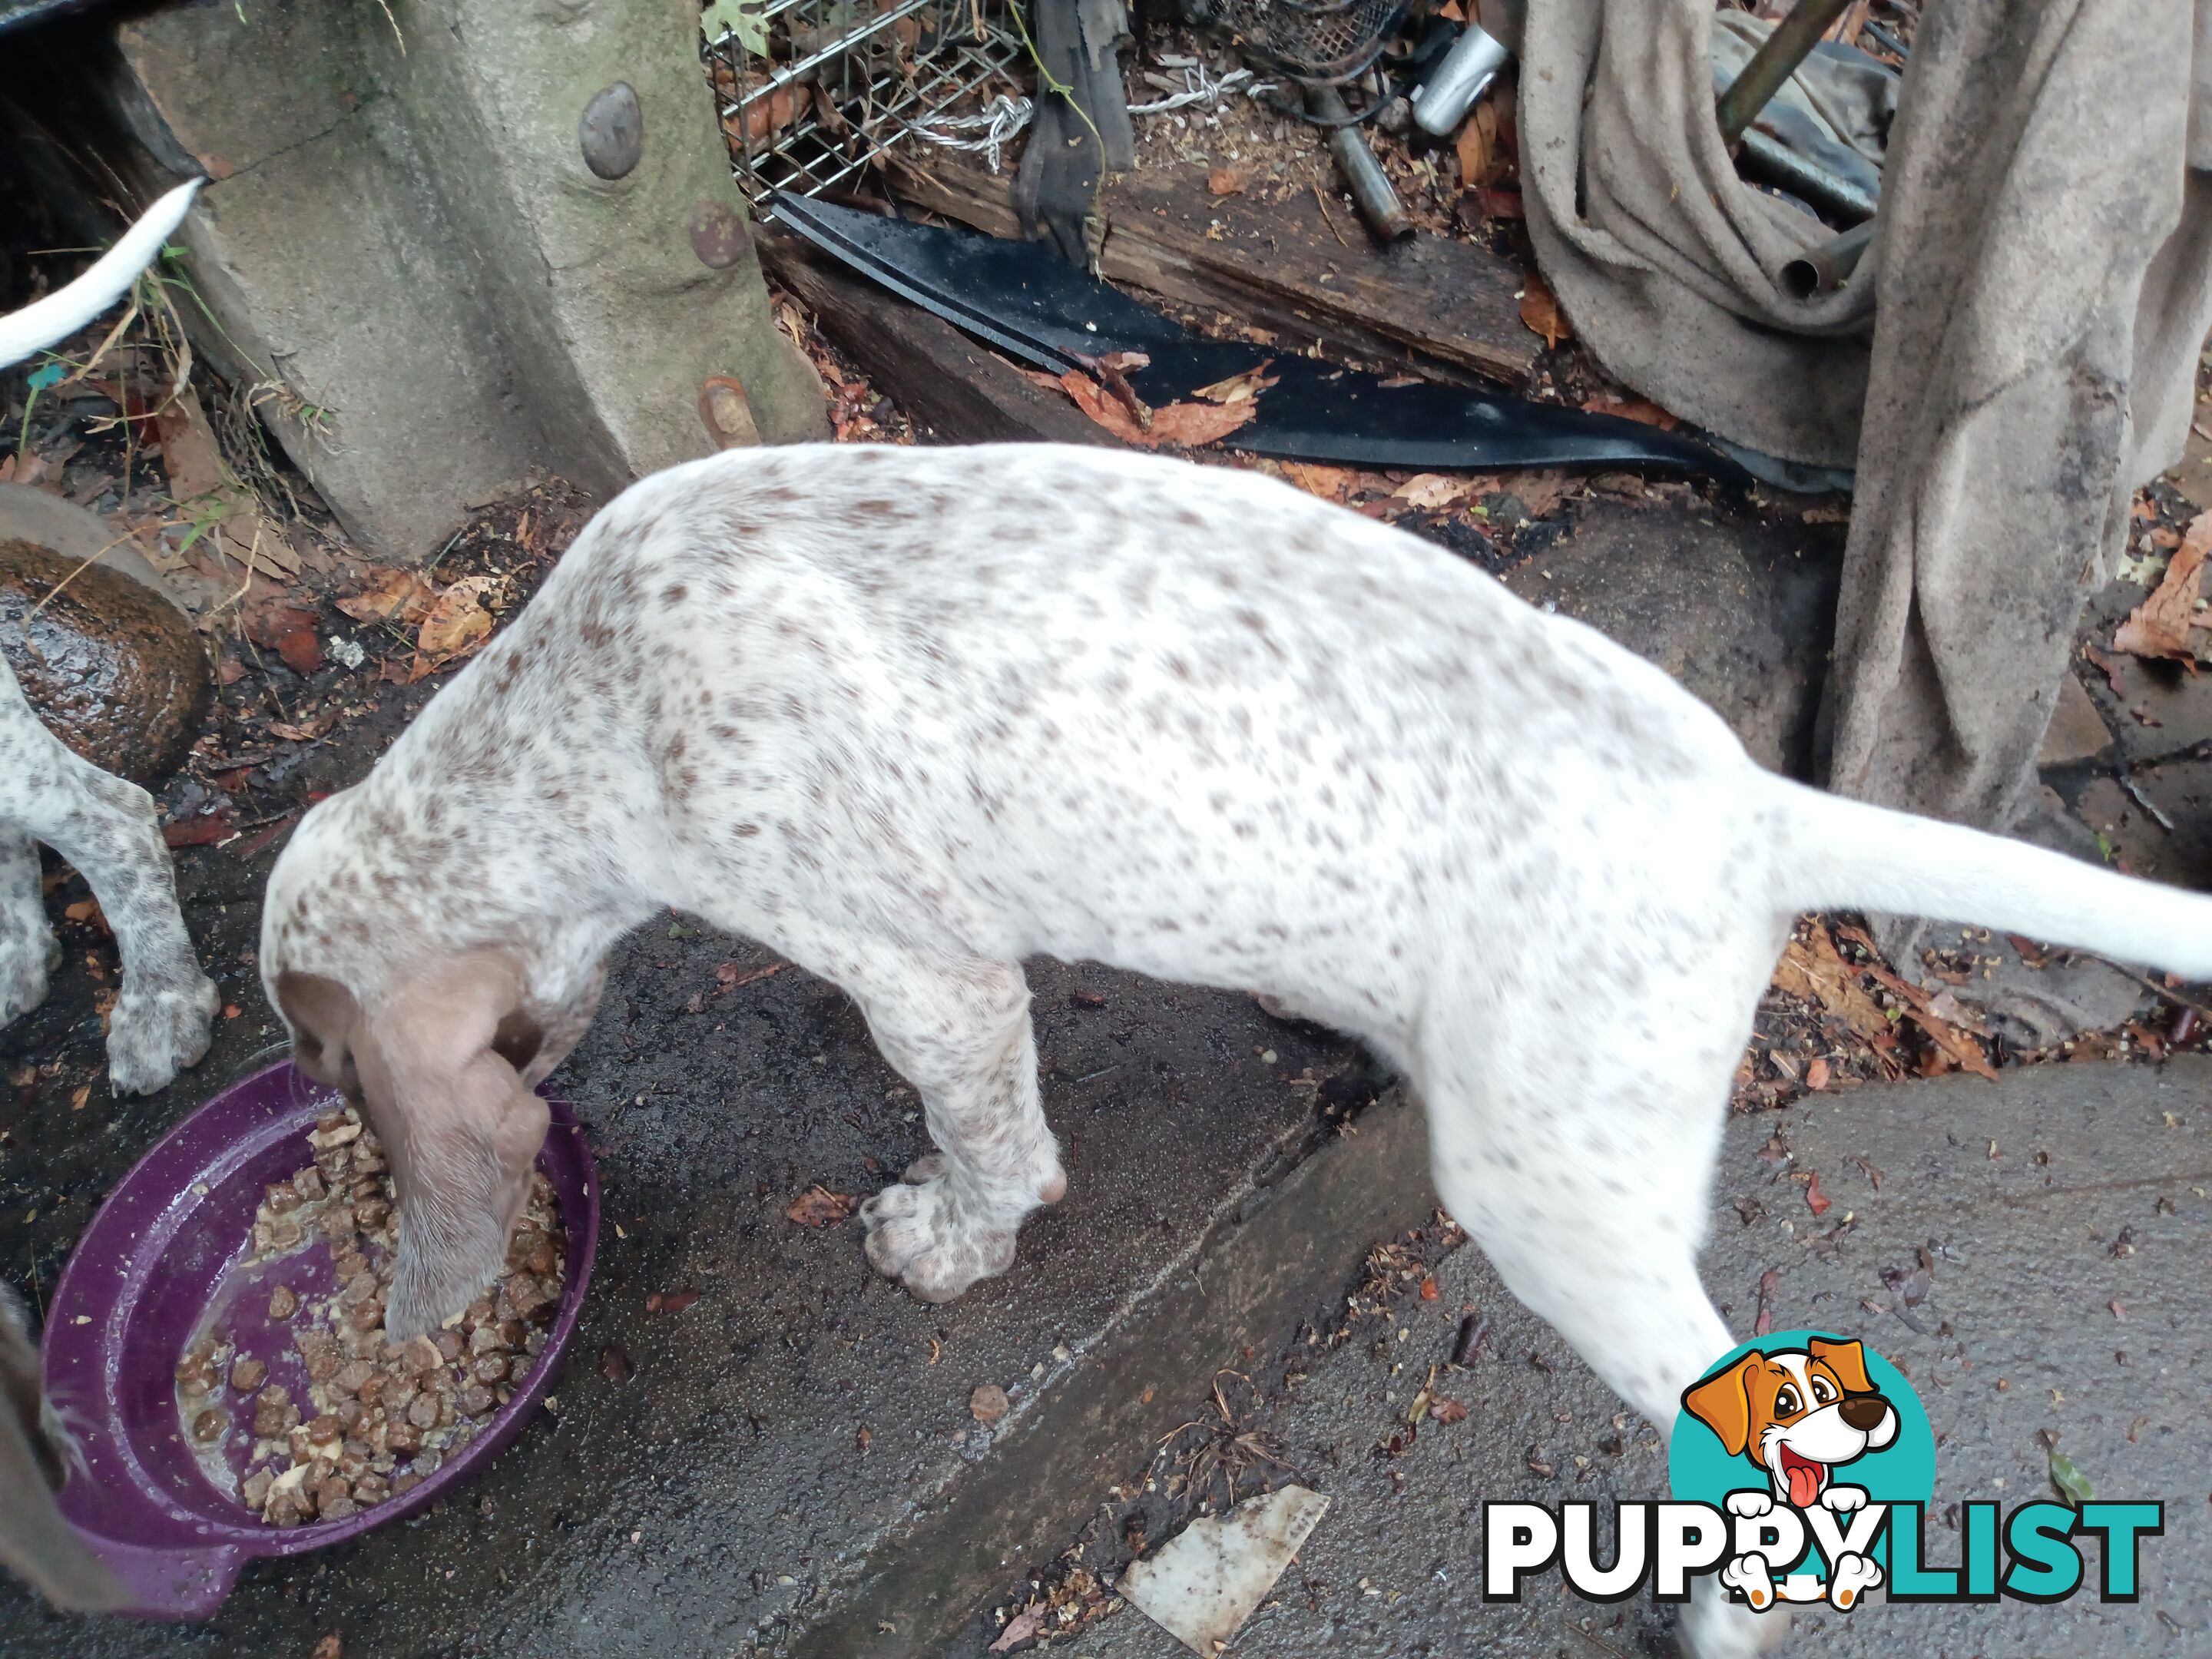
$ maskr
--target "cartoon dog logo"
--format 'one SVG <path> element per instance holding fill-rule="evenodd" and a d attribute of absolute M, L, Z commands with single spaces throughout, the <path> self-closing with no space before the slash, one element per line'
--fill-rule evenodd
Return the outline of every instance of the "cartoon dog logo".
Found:
<path fill-rule="evenodd" d="M 1861 1342 L 1827 1340 L 1814 1335 L 1803 1349 L 1753 1350 L 1684 1391 L 1683 1407 L 1713 1431 L 1732 1457 L 1746 1457 L 1761 1470 L 1770 1489 L 1731 1491 L 1725 1502 L 1730 1514 L 1753 1518 L 1766 1514 L 1780 1501 L 1801 1511 L 1820 1507 L 1844 1516 L 1866 1504 L 1866 1489 L 1834 1480 L 1833 1470 L 1892 1443 L 1899 1431 L 1899 1413 L 1870 1381 Z M 1826 1599 L 1844 1608 L 1882 1580 L 1881 1567 L 1862 1554 L 1848 1554 L 1834 1563 L 1825 1589 L 1785 1582 L 1784 1599 Z M 1753 1554 L 1733 1560 L 1722 1577 L 1762 1609 L 1775 1595 L 1760 1558 Z"/>

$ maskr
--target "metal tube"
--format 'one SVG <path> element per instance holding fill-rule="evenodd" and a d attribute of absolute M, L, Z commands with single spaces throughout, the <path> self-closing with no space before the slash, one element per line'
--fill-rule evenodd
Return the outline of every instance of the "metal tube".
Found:
<path fill-rule="evenodd" d="M 1387 243 L 1412 236 L 1416 228 L 1401 204 L 1389 180 L 1354 125 L 1334 125 L 1329 134 L 1329 146 L 1343 179 L 1362 215 L 1374 233 Z M 1349 113 L 1336 88 L 1310 85 L 1304 89 L 1308 110 L 1325 123 L 1347 123 Z"/>
<path fill-rule="evenodd" d="M 1449 137 L 1511 56 L 1505 46 L 1473 21 L 1468 21 L 1455 43 L 1422 86 L 1415 88 L 1411 97 L 1417 125 L 1434 137 Z"/>
<path fill-rule="evenodd" d="M 1826 169 L 1759 128 L 1748 129 L 1742 136 L 1739 161 L 1744 175 L 1793 194 L 1830 219 L 1853 224 L 1871 219 L 1878 208 L 1878 198 L 1854 182 Z"/>
<path fill-rule="evenodd" d="M 1748 124 L 1782 88 L 1849 4 L 1850 0 L 1800 0 L 1779 22 L 1717 101 L 1716 112 L 1724 146 L 1733 152 Z"/>
<path fill-rule="evenodd" d="M 1844 287 L 1870 244 L 1875 224 L 1869 219 L 1784 264 L 1780 273 L 1781 286 L 1794 297 L 1802 299 Z"/>

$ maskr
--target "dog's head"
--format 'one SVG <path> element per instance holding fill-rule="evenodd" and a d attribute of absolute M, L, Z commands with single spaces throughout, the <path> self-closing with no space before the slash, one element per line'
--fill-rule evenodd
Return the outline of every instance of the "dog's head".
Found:
<path fill-rule="evenodd" d="M 1731 1455 L 1747 1455 L 1771 1476 L 1776 1492 L 1798 1508 L 1808 1507 L 1829 1484 L 1832 1468 L 1889 1444 L 1898 1432 L 1899 1415 L 1869 1378 L 1862 1344 L 1813 1338 L 1805 1348 L 1748 1352 L 1722 1370 L 1691 1386 L 1683 1395 L 1684 1407 L 1715 1432 Z"/>
<path fill-rule="evenodd" d="M 526 928 L 507 938 L 438 939 L 445 917 L 380 875 L 376 861 L 345 856 L 350 831 L 336 796 L 311 812 L 273 871 L 264 911 L 260 963 L 269 998 L 291 1030 L 295 1065 L 361 1109 L 383 1143 L 393 1173 L 400 1238 L 385 1328 L 394 1341 L 433 1331 L 482 1293 L 503 1269 L 506 1242 L 527 1194 L 528 1177 L 550 1119 L 534 1090 L 583 1036 L 605 981 L 600 957 L 561 959 Z"/>

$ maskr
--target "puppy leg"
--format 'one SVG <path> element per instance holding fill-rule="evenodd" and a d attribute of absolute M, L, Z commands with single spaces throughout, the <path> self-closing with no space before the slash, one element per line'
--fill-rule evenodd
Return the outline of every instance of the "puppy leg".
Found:
<path fill-rule="evenodd" d="M 1436 1185 L 1449 1211 L 1486 1249 L 1509 1289 L 1562 1334 L 1586 1362 L 1664 1435 L 1671 1434 L 1683 1389 L 1734 1342 L 1699 1282 L 1695 1255 L 1703 1241 L 1730 1073 L 1741 1042 L 1731 1027 L 1700 1017 L 1694 997 L 1629 1011 L 1628 1029 L 1645 1028 L 1614 1053 L 1556 1029 L 1565 996 L 1519 987 L 1492 1018 L 1447 1032 L 1424 1057 Z M 1753 1655 L 1781 1633 L 1780 1618 L 1729 1603 L 1723 1585 L 1700 1583 L 1683 1620 L 1684 1641 L 1699 1659 Z"/>
<path fill-rule="evenodd" d="M 7 824 L 0 824 L 0 1026 L 37 1007 L 46 994 L 49 974 L 61 956 L 59 943 L 48 922 L 41 899 L 40 861 L 34 842 Z"/>
<path fill-rule="evenodd" d="M 82 760 L 45 730 L 3 665 L 0 665 L 0 817 L 22 835 L 52 846 L 83 873 L 98 898 L 123 956 L 124 983 L 110 1018 L 108 1043 L 111 1084 L 118 1094 L 152 1092 L 204 1054 L 219 996 L 212 982 L 199 969 L 177 903 L 170 856 L 158 833 L 154 802 L 146 792 Z"/>
<path fill-rule="evenodd" d="M 1027 988 L 1018 965 L 980 960 L 935 961 L 878 957 L 857 975 L 839 977 L 860 1004 L 879 1050 L 918 1090 L 938 1154 L 918 1160 L 900 1184 L 886 1188 L 862 1206 L 870 1261 L 927 1302 L 956 1297 L 978 1279 L 999 1274 L 1012 1265 L 1018 1224 L 1041 1203 L 1058 1201 L 1066 1185 L 1056 1145 L 1042 1114 Z"/>

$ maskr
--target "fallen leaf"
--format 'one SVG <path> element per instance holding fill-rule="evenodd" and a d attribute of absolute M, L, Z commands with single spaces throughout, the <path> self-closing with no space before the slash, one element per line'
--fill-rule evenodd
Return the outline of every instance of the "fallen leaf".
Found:
<path fill-rule="evenodd" d="M 481 574 L 458 580 L 439 594 L 422 618 L 417 637 L 417 649 L 427 656 L 448 659 L 477 645 L 492 631 L 493 617 L 482 604 L 483 596 L 499 586 L 500 578 Z"/>
<path fill-rule="evenodd" d="M 282 739 L 295 742 L 311 742 L 325 734 L 337 721 L 337 710 L 326 709 L 300 723 L 271 721 L 268 728 L 270 735 Z"/>
<path fill-rule="evenodd" d="M 279 602 L 261 604 L 246 610 L 241 617 L 241 629 L 253 645 L 270 649 L 277 648 L 287 635 L 302 629 L 313 630 L 316 620 L 313 613 L 293 605 Z"/>
<path fill-rule="evenodd" d="M 1492 143 L 1495 134 L 1495 116 L 1492 112 L 1486 126 L 1483 118 L 1487 106 L 1478 106 L 1463 121 L 1455 140 L 1462 185 L 1471 190 L 1489 183 L 1492 155 Z"/>
<path fill-rule="evenodd" d="M 1816 1218 L 1821 1217 L 1832 1206 L 1832 1200 L 1820 1193 L 1818 1172 L 1811 1172 L 1806 1185 L 1806 1200 L 1809 1209 Z"/>
<path fill-rule="evenodd" d="M 341 1659 L 341 1645 L 339 1635 L 333 1633 L 325 1636 L 316 1644 L 310 1659 Z"/>
<path fill-rule="evenodd" d="M 1010 1400 L 1005 1389 L 997 1384 L 985 1384 L 975 1389 L 971 1395 L 969 1404 L 970 1415 L 977 1421 L 987 1424 L 995 1423 L 1006 1416 L 1010 1408 Z"/>
<path fill-rule="evenodd" d="M 1950 1007 L 1965 1010 L 1948 991 L 1935 996 L 1875 963 L 1860 969 L 1906 1003 L 1905 1013 L 1931 1039 L 1937 1054 L 1948 1064 L 1931 1070 L 1923 1063 L 1923 1075 L 1936 1075 L 1953 1065 L 1995 1082 L 1998 1076 L 1973 1036 L 1943 1017 L 1936 1006 L 1941 999 L 1948 998 Z"/>
<path fill-rule="evenodd" d="M 162 465 L 170 482 L 170 495 L 180 504 L 214 494 L 226 486 L 226 473 L 220 448 L 195 390 L 188 384 L 167 398 L 152 413 L 161 443 Z"/>
<path fill-rule="evenodd" d="M 1022 1610 L 1010 1620 L 998 1638 L 987 1650 L 991 1653 L 1006 1653 L 1021 1643 L 1036 1636 L 1042 1624 L 1048 1610 L 1046 1604 L 1041 1603 Z"/>
<path fill-rule="evenodd" d="M 1428 1414 L 1439 1423 L 1449 1425 L 1462 1421 L 1469 1415 L 1468 1407 L 1457 1401 L 1444 1397 L 1437 1397 L 1431 1401 Z"/>
<path fill-rule="evenodd" d="M 1440 1288 L 1433 1274 L 1422 1279 L 1419 1293 L 1421 1300 L 1434 1301 L 1439 1298 Z"/>
<path fill-rule="evenodd" d="M 1641 398 L 1616 398 L 1601 393 L 1585 401 L 1581 406 L 1585 412 L 1610 416 L 1654 426 L 1662 430 L 1673 430 L 1679 423 L 1677 418 L 1655 404 Z"/>
<path fill-rule="evenodd" d="M 323 660 L 319 641 L 313 628 L 301 628 L 289 632 L 277 641 L 276 650 L 286 665 L 303 679 L 319 671 Z"/>
<path fill-rule="evenodd" d="M 2114 647 L 2137 657 L 2179 659 L 2194 672 L 2197 662 L 2188 636 L 2197 623 L 2195 607 L 2199 596 L 2201 568 L 2212 548 L 2212 511 L 2192 520 L 2157 590 L 2130 612 L 2114 635 Z"/>
<path fill-rule="evenodd" d="M 1555 349 L 1563 341 L 1574 338 L 1573 329 L 1560 310 L 1556 299 L 1539 273 L 1533 270 L 1528 273 L 1518 311 L 1522 322 L 1545 340 L 1547 349 Z"/>
<path fill-rule="evenodd" d="M 404 623 L 417 623 L 430 608 L 434 592 L 416 570 L 382 569 L 368 586 L 335 600 L 337 610 L 358 621 L 371 622 L 395 619 Z"/>
<path fill-rule="evenodd" d="M 1256 398 L 1260 392 L 1278 384 L 1279 377 L 1268 376 L 1266 372 L 1274 360 L 1269 358 L 1245 372 L 1197 389 L 1192 393 L 1194 397 L 1218 404 L 1232 404 Z"/>
<path fill-rule="evenodd" d="M 1247 189 L 1250 177 L 1249 167 L 1224 167 L 1214 168 L 1207 177 L 1207 187 L 1210 194 L 1218 198 L 1243 193 Z"/>
<path fill-rule="evenodd" d="M 1519 501 L 1528 519 L 1541 519 L 1555 510 L 1564 499 L 1565 486 L 1563 474 L 1555 471 L 1528 471 L 1503 475 L 1498 479 L 1498 489 Z"/>
<path fill-rule="evenodd" d="M 635 1374 L 634 1367 L 625 1350 L 619 1344 L 611 1344 L 603 1348 L 600 1361 L 601 1374 L 609 1381 L 618 1384 L 628 1382 Z"/>
<path fill-rule="evenodd" d="M 1778 1270 L 1769 1269 L 1763 1273 L 1758 1285 L 1758 1304 L 1753 1335 L 1764 1335 L 1773 1328 L 1773 1316 L 1771 1304 L 1772 1297 L 1778 1289 L 1779 1275 Z"/>
<path fill-rule="evenodd" d="M 80 922 L 88 922 L 106 931 L 106 924 L 97 897 L 89 897 L 70 904 L 64 908 L 64 914 L 70 920 Z"/>
<path fill-rule="evenodd" d="M 1071 370 L 1058 378 L 1056 383 L 1090 418 L 1126 441 L 1148 447 L 1170 443 L 1194 447 L 1218 440 L 1249 422 L 1258 413 L 1255 399 L 1223 405 L 1181 403 L 1152 409 L 1150 429 L 1141 427 L 1134 416 L 1081 370 Z"/>
<path fill-rule="evenodd" d="M 1472 481 L 1437 473 L 1419 473 L 1390 492 L 1392 500 L 1414 508 L 1434 510 L 1449 507 L 1473 494 L 1475 486 Z"/>
<path fill-rule="evenodd" d="M 691 1288 L 659 1294 L 657 1310 L 673 1314 L 684 1312 L 700 1301 L 700 1293 Z"/>
<path fill-rule="evenodd" d="M 2094 1489 L 2091 1483 L 2072 1460 L 2053 1449 L 2049 1455 L 2049 1473 L 2052 1486 L 2068 1502 L 2078 1507 L 2094 1500 Z"/>
<path fill-rule="evenodd" d="M 1463 222 L 1468 218 L 1468 207 L 1472 206 L 1474 216 L 1477 221 L 1495 218 L 1518 220 L 1526 218 L 1522 193 L 1518 190 L 1486 186 L 1480 186 L 1462 193 L 1461 216 Z"/>
<path fill-rule="evenodd" d="M 1887 1014 L 1857 983 L 1857 970 L 1843 960 L 1824 927 L 1814 926 L 1808 939 L 1792 939 L 1775 971 L 1773 981 L 1779 988 L 1816 1003 L 1862 1036 L 1888 1035 L 1892 1025 Z"/>
<path fill-rule="evenodd" d="M 872 1440 L 872 1432 L 867 1425 L 862 1425 L 856 1429 L 855 1441 L 859 1450 L 865 1455 L 868 1450 Z"/>
<path fill-rule="evenodd" d="M 849 1219 L 858 1210 L 860 1200 L 855 1195 L 834 1193 L 817 1182 L 788 1206 L 785 1212 L 788 1221 L 813 1228 L 841 1224 Z"/>
<path fill-rule="evenodd" d="M 82 1085 L 73 1091 L 71 1097 L 71 1110 L 80 1110 L 87 1104 L 90 1091 L 90 1085 Z"/>
<path fill-rule="evenodd" d="M 234 831 L 234 820 L 227 814 L 212 813 L 171 822 L 161 826 L 164 843 L 171 848 L 213 845 L 223 840 Z"/>
<path fill-rule="evenodd" d="M 1285 477 L 1302 490 L 1324 500 L 1340 503 L 1345 501 L 1351 493 L 1356 474 L 1349 469 L 1321 464 L 1287 461 L 1281 464 Z"/>

